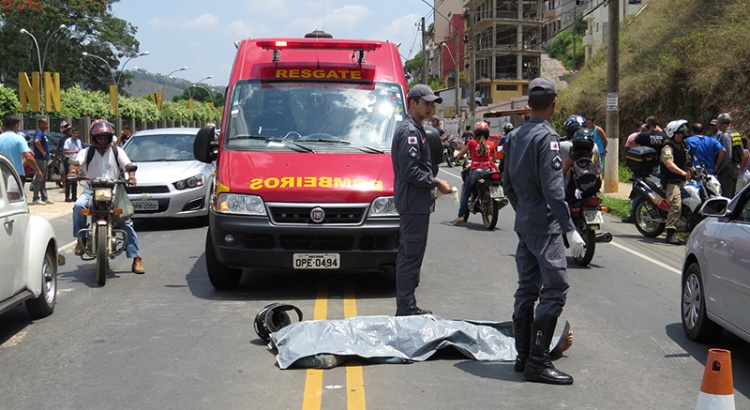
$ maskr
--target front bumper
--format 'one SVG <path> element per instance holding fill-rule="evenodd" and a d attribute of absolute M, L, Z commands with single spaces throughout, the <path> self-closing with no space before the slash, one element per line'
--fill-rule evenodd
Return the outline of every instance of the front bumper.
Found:
<path fill-rule="evenodd" d="M 340 271 L 367 272 L 376 272 L 386 265 L 395 265 L 399 242 L 399 218 L 386 218 L 370 219 L 360 224 L 274 224 L 266 217 L 218 214 L 211 210 L 209 214 L 209 228 L 217 259 L 222 263 L 233 268 L 246 268 L 266 270 L 293 270 L 293 253 L 338 253 L 340 257 Z"/>

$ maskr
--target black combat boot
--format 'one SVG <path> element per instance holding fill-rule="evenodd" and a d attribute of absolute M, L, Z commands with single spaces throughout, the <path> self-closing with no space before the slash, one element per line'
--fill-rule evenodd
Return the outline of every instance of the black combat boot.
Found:
<path fill-rule="evenodd" d="M 678 245 L 683 245 L 684 243 L 675 236 L 675 229 L 667 229 L 666 232 L 666 237 L 665 242 L 669 244 Z"/>
<path fill-rule="evenodd" d="M 569 375 L 556 369 L 551 361 L 550 352 L 550 344 L 557 321 L 556 317 L 547 317 L 538 318 L 533 322 L 531 327 L 532 335 L 532 343 L 528 360 L 524 372 L 524 378 L 530 381 L 545 383 L 550 384 L 567 385 L 573 383 L 573 378 Z"/>
<path fill-rule="evenodd" d="M 517 356 L 514 367 L 516 372 L 524 372 L 529 354 L 531 342 L 531 325 L 533 321 L 534 313 L 534 308 L 532 307 L 521 311 L 513 317 L 515 344 L 517 352 Z"/>

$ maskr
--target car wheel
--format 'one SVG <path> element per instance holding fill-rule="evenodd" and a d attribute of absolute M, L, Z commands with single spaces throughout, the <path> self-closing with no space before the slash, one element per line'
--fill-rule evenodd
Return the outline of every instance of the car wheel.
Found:
<path fill-rule="evenodd" d="M 689 339 L 695 341 L 708 341 L 716 339 L 722 333 L 722 328 L 707 317 L 705 301 L 705 288 L 700 267 L 697 262 L 693 262 L 684 273 L 682 281 L 682 304 L 681 302 L 682 324 L 683 330 Z"/>
<path fill-rule="evenodd" d="M 209 279 L 212 285 L 216 289 L 229 289 L 237 287 L 242 277 L 242 269 L 232 268 L 220 262 L 217 258 L 214 249 L 214 245 L 211 236 L 210 228 L 207 232 L 205 251 L 206 266 Z"/>
<path fill-rule="evenodd" d="M 52 314 L 56 303 L 57 283 L 57 260 L 52 250 L 48 249 L 45 255 L 40 274 L 42 275 L 41 291 L 40 295 L 34 299 L 26 300 L 26 306 L 29 313 L 34 319 L 38 319 L 46 317 Z"/>

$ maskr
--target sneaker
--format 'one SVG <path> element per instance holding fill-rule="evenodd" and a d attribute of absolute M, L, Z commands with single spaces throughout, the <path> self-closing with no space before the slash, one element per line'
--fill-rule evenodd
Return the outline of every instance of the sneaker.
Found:
<path fill-rule="evenodd" d="M 635 220 L 633 218 L 629 217 L 627 218 L 622 218 L 621 221 L 623 223 L 635 223 Z"/>
<path fill-rule="evenodd" d="M 142 264 L 142 258 L 140 257 L 134 257 L 133 260 L 132 268 L 132 272 L 138 274 L 143 274 L 146 272 L 145 271 Z"/>
<path fill-rule="evenodd" d="M 67 198 L 66 197 L 65 202 L 73 202 L 73 200 L 69 198 Z"/>
<path fill-rule="evenodd" d="M 45 202 L 39 199 L 38 199 L 31 202 L 30 205 L 46 205 Z"/>
<path fill-rule="evenodd" d="M 48 198 L 49 199 L 44 200 L 44 203 L 47 204 L 54 204 L 54 201 Z"/>

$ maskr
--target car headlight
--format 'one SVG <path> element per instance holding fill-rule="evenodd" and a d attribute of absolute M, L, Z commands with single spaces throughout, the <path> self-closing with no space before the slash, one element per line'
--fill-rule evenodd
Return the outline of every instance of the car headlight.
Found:
<path fill-rule="evenodd" d="M 379 197 L 374 200 L 371 205 L 368 215 L 368 217 L 393 217 L 399 215 L 396 209 L 394 197 L 390 196 L 391 197 Z"/>
<path fill-rule="evenodd" d="M 219 193 L 216 203 L 216 212 L 225 213 L 249 215 L 265 216 L 267 215 L 263 200 L 260 196 L 254 195 L 246 195 L 230 193 Z"/>
<path fill-rule="evenodd" d="M 177 190 L 181 190 L 203 186 L 204 182 L 204 179 L 202 175 L 196 175 L 191 177 L 172 183 Z"/>
<path fill-rule="evenodd" d="M 94 200 L 97 201 L 112 201 L 113 196 L 113 192 L 112 188 L 96 188 L 94 191 Z"/>

